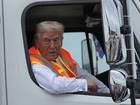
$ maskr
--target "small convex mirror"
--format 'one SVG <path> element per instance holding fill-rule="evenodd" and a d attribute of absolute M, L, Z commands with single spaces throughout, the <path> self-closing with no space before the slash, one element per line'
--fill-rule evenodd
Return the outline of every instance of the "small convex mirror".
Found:
<path fill-rule="evenodd" d="M 118 103 L 121 102 L 122 102 L 129 98 L 130 94 L 130 92 L 128 88 L 127 87 L 127 81 L 128 75 L 127 74 L 124 70 L 120 69 L 116 69 L 114 70 L 110 70 L 109 77 L 109 86 L 111 94 L 113 101 Z"/>

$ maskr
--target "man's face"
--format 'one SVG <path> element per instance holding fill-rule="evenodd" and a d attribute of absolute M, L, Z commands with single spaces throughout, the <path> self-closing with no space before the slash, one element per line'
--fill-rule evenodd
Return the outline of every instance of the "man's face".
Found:
<path fill-rule="evenodd" d="M 62 46 L 62 42 L 63 38 L 62 36 L 62 32 L 60 32 L 55 30 L 52 30 L 48 31 L 38 36 L 37 37 L 35 41 L 36 45 L 40 52 L 42 56 L 48 60 L 55 60 L 58 56 L 60 54 L 60 50 Z"/>

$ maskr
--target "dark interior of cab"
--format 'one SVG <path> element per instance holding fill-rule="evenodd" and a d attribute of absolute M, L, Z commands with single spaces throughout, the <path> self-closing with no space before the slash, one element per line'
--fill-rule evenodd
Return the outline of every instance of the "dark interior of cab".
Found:
<path fill-rule="evenodd" d="M 24 11 L 27 13 L 23 13 L 25 18 L 24 17 L 25 25 L 25 29 L 27 34 L 28 44 L 30 47 L 30 39 L 32 39 L 32 35 L 35 33 L 35 25 L 40 22 L 46 20 L 55 20 L 60 22 L 64 24 L 65 28 L 65 32 L 90 32 L 94 33 L 99 40 L 103 47 L 104 47 L 103 42 L 104 41 L 103 36 L 102 22 L 101 9 L 101 5 L 98 1 L 97 3 L 98 0 L 95 1 L 89 0 L 93 2 L 88 2 L 88 1 L 84 3 L 82 2 L 72 2 L 74 3 L 65 2 L 58 4 L 56 1 L 55 3 L 53 2 L 48 4 L 46 3 L 37 3 L 32 5 L 34 6 L 30 6 Z M 88 27 L 89 22 L 92 24 L 92 26 Z M 89 21 L 88 24 L 87 21 Z M 90 20 L 89 18 L 90 16 Z M 29 38 L 30 36 L 31 38 Z"/>

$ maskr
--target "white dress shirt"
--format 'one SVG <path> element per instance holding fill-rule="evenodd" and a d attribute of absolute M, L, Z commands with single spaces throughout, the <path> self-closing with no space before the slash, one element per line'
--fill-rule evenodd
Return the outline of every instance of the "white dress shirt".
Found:
<path fill-rule="evenodd" d="M 87 81 L 84 79 L 80 79 L 70 78 L 58 76 L 51 70 L 46 66 L 39 64 L 32 64 L 32 66 L 33 72 L 38 83 L 41 87 L 51 93 L 59 94 L 62 93 L 76 92 L 79 91 L 87 91 Z"/>
<path fill-rule="evenodd" d="M 41 87 L 51 93 L 58 94 L 62 93 L 66 93 L 82 91 L 87 91 L 87 83 L 86 79 L 91 79 L 95 81 L 99 89 L 98 88 L 98 92 L 107 93 L 109 93 L 109 89 L 100 81 L 95 77 L 86 71 L 79 67 L 77 70 L 78 75 L 78 79 L 73 78 L 69 78 L 65 77 L 57 76 L 51 69 L 44 65 L 38 64 L 32 64 L 32 66 L 33 72 L 38 83 Z"/>

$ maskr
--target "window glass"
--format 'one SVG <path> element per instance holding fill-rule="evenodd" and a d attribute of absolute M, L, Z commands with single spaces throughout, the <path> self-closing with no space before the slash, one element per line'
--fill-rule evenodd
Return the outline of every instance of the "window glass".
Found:
<path fill-rule="evenodd" d="M 81 41 L 86 38 L 85 35 L 85 33 L 79 32 L 74 32 L 76 33 L 72 32 L 74 33 L 64 33 L 63 46 L 62 47 L 69 51 L 72 55 L 74 60 L 76 60 L 76 61 L 80 66 L 81 68 L 82 66 L 82 62 L 81 47 Z"/>
<path fill-rule="evenodd" d="M 96 53 L 97 57 L 97 71 L 98 69 L 97 74 L 99 74 L 106 71 L 110 69 L 110 66 L 107 64 L 106 59 L 105 53 L 104 53 L 100 43 L 99 42 L 95 36 L 94 35 L 94 39 L 97 55 Z"/>
<path fill-rule="evenodd" d="M 64 48 L 70 52 L 71 53 L 73 58 L 78 64 L 89 72 L 91 73 L 92 72 L 90 68 L 90 64 L 88 52 L 87 46 L 86 35 L 84 32 L 73 32 L 71 33 L 64 33 L 63 48 Z M 106 62 L 106 58 L 101 46 L 99 42 L 96 37 L 92 34 L 89 34 L 90 44 L 92 55 L 92 60 L 93 64 L 92 64 L 94 69 L 93 73 L 96 75 L 97 74 L 99 74 L 105 71 L 109 70 L 109 66 Z M 90 56 L 91 58 L 91 55 Z M 101 65 L 103 66 L 100 66 Z"/>

